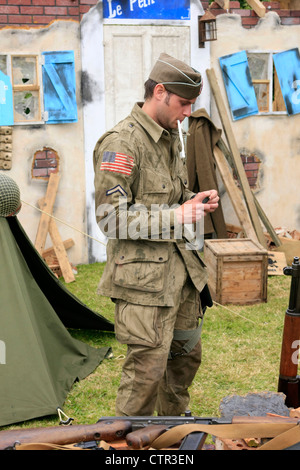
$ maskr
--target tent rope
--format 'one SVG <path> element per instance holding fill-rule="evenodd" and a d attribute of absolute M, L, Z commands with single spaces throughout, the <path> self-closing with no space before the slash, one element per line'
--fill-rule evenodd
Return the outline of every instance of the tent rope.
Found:
<path fill-rule="evenodd" d="M 92 239 L 97 242 L 105 246 L 107 246 L 107 244 L 103 242 L 98 239 L 93 237 L 86 233 L 67 223 L 51 214 L 48 213 L 39 208 L 34 205 L 22 200 L 21 201 L 21 202 L 28 205 L 42 213 L 43 213 L 52 218 L 69 227 L 87 237 Z M 255 324 L 255 322 L 226 307 L 221 304 L 220 304 L 215 301 L 213 301 L 214 304 L 227 310 L 233 314 L 240 317 L 245 320 Z"/>
<path fill-rule="evenodd" d="M 21 200 L 21 202 L 37 210 L 42 213 L 67 226 L 87 237 L 92 239 L 97 242 L 105 246 L 107 246 L 107 244 L 106 243 L 99 240 L 100 239 L 95 238 L 79 229 L 54 216 L 53 214 L 50 214 L 37 207 L 36 206 L 25 201 Z"/>

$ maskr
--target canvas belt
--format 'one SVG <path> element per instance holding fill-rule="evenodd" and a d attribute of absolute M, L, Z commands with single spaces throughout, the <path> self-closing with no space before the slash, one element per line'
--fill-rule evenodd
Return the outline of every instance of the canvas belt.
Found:
<path fill-rule="evenodd" d="M 300 423 L 295 424 L 291 423 L 268 423 L 234 424 L 208 425 L 196 424 L 186 424 L 175 426 L 154 440 L 148 450 L 157 450 L 167 448 L 175 444 L 192 432 L 202 432 L 226 439 L 240 439 L 253 437 L 258 438 L 269 438 L 270 440 L 255 450 L 282 450 L 292 446 L 300 442 Z M 60 445 L 44 443 L 32 443 L 28 444 L 22 444 L 14 446 L 16 450 L 84 450 L 76 445 Z M 104 450 L 108 450 L 112 449 L 111 445 L 101 440 L 99 446 Z"/>

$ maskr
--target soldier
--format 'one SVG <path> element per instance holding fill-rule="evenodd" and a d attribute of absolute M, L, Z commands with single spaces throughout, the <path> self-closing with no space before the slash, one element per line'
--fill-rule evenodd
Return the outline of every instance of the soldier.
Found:
<path fill-rule="evenodd" d="M 196 194 L 188 190 L 185 160 L 179 156 L 182 149 L 178 126 L 191 113 L 191 109 L 202 89 L 202 78 L 200 73 L 181 61 L 162 52 L 155 64 L 145 85 L 145 102 L 135 104 L 130 115 L 100 138 L 94 149 L 95 192 L 96 218 L 101 229 L 109 239 L 107 246 L 107 262 L 99 286 L 99 294 L 112 298 L 115 303 L 115 329 L 117 340 L 128 346 L 116 402 L 116 416 L 153 415 L 156 409 L 158 415 L 180 415 L 187 409 L 190 397 L 188 391 L 201 362 L 201 332 L 203 312 L 211 300 L 207 288 L 207 277 L 206 268 L 197 249 L 187 242 L 183 224 L 199 223 L 206 213 L 213 212 L 218 206 L 219 197 L 215 189 Z M 201 203 L 208 196 L 208 203 Z"/>

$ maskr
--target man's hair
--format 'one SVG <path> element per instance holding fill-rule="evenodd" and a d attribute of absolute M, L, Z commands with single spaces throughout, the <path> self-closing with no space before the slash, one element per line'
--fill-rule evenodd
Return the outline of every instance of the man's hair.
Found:
<path fill-rule="evenodd" d="M 144 100 L 150 99 L 152 98 L 155 86 L 158 84 L 157 82 L 152 80 L 153 79 L 148 79 L 144 84 Z M 168 95 L 167 100 L 167 104 L 168 104 L 170 96 L 173 93 L 166 90 Z"/>
<path fill-rule="evenodd" d="M 144 84 L 144 98 L 145 100 L 150 99 L 153 95 L 154 89 L 157 84 L 158 83 L 152 80 L 153 79 L 148 79 Z"/>

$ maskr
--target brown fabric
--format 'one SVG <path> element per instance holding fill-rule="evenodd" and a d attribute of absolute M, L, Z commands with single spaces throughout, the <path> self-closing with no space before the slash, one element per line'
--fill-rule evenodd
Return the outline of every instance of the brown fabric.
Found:
<path fill-rule="evenodd" d="M 200 109 L 191 114 L 189 121 L 189 129 L 187 139 L 187 167 L 189 183 L 189 189 L 194 192 L 205 191 L 210 189 L 214 189 L 218 190 L 218 186 L 216 174 L 216 167 L 213 155 L 213 149 L 220 138 L 222 131 L 215 126 L 211 120 L 205 109 Z M 221 202 L 219 202 L 219 207 L 214 213 L 206 215 L 204 228 L 205 234 L 209 234 L 215 232 L 217 238 L 227 238 L 227 232 Z"/>
<path fill-rule="evenodd" d="M 203 85 L 202 76 L 198 71 L 181 61 L 165 53 L 161 53 L 151 72 L 149 78 L 158 83 L 162 83 L 167 90 L 180 96 L 186 99 L 190 99 L 191 100 L 195 98 L 201 93 Z"/>

